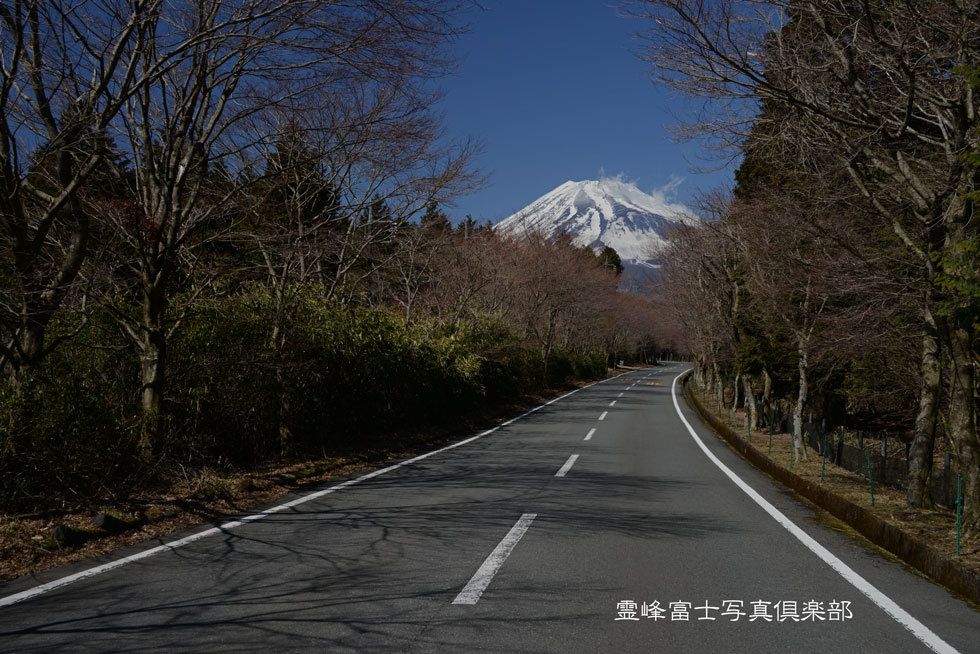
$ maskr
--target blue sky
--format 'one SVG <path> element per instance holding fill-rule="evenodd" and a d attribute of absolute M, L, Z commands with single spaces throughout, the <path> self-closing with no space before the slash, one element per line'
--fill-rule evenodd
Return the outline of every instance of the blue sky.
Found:
<path fill-rule="evenodd" d="M 618 18 L 613 2 L 605 0 L 482 0 L 488 11 L 474 11 L 471 31 L 455 44 L 460 70 L 442 84 L 447 94 L 442 106 L 450 136 L 460 138 L 471 136 L 482 141 L 485 149 L 477 164 L 490 175 L 486 189 L 457 199 L 457 206 L 445 208 L 455 222 L 469 214 L 497 222 L 568 180 L 598 179 L 602 171 L 608 176 L 620 174 L 643 190 L 666 189 L 669 198 L 688 204 L 697 191 L 731 185 L 732 169 L 699 174 L 690 166 L 715 167 L 719 163 L 706 161 L 697 143 L 676 144 L 667 130 L 685 110 L 683 101 L 670 90 L 652 84 L 649 66 L 633 55 L 639 44 L 631 37 L 644 25 L 635 19 Z"/>

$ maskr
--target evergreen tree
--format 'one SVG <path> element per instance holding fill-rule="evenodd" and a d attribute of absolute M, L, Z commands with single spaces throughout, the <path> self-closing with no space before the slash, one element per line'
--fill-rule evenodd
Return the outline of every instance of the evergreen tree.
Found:
<path fill-rule="evenodd" d="M 621 259 L 615 249 L 610 246 L 605 246 L 598 256 L 599 264 L 603 267 L 612 271 L 618 276 L 621 275 L 624 269 Z"/>
<path fill-rule="evenodd" d="M 426 210 L 420 219 L 420 223 L 423 228 L 443 232 L 448 232 L 452 231 L 452 226 L 447 216 L 438 208 L 438 203 L 433 201 L 426 206 Z"/>

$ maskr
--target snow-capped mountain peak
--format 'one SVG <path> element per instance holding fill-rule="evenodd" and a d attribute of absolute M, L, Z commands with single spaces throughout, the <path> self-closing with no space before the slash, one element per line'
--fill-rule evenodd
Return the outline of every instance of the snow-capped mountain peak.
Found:
<path fill-rule="evenodd" d="M 600 180 L 568 181 L 530 204 L 524 209 L 498 223 L 495 228 L 499 233 L 515 236 L 534 232 L 550 239 L 566 233 L 575 245 L 591 247 L 597 252 L 607 245 L 614 248 L 625 264 L 652 266 L 657 253 L 666 244 L 663 235 L 670 225 L 693 220 L 692 214 L 685 206 L 668 202 L 663 198 L 645 193 L 632 184 L 613 178 Z"/>

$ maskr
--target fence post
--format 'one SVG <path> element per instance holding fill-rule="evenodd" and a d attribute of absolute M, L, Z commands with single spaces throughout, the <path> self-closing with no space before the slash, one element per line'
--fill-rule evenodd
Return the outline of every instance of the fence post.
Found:
<path fill-rule="evenodd" d="M 844 444 L 844 437 L 845 431 L 844 426 L 841 426 L 840 429 L 839 439 L 835 456 L 835 461 L 836 465 L 841 466 L 842 464 L 842 459 Z"/>
<path fill-rule="evenodd" d="M 769 441 L 768 454 L 771 458 L 772 447 L 772 443 L 774 427 L 774 422 L 770 419 L 770 428 Z"/>
<path fill-rule="evenodd" d="M 861 450 L 865 449 L 864 448 L 863 441 L 863 431 L 859 430 L 858 431 L 858 448 Z"/>

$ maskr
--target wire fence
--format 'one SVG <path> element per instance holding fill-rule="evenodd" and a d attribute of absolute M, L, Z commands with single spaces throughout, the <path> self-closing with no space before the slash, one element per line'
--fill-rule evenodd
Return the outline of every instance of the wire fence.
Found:
<path fill-rule="evenodd" d="M 906 489 L 908 484 L 910 444 L 883 431 L 867 431 L 850 429 L 839 426 L 828 426 L 824 420 L 814 420 L 812 413 L 803 424 L 804 442 L 822 457 L 826 451 L 827 462 L 838 466 L 866 478 L 871 474 L 875 485 L 881 484 Z M 957 481 L 959 470 L 948 450 L 938 449 L 934 455 L 929 487 L 930 499 L 935 504 L 955 511 L 957 497 Z M 772 407 L 771 418 L 776 431 L 782 433 L 792 433 L 792 415 L 789 403 L 778 401 Z M 705 404 L 729 414 L 729 419 L 737 429 L 745 426 L 746 416 L 735 412 L 729 403 L 722 404 L 721 398 L 705 398 Z M 937 440 L 937 446 L 942 446 L 942 442 Z"/>
<path fill-rule="evenodd" d="M 810 420 L 805 422 L 803 428 L 805 442 L 821 456 L 826 451 L 827 461 L 866 478 L 870 471 L 875 483 L 907 489 L 908 481 L 910 445 L 884 432 L 867 432 L 836 427 L 828 428 L 823 421 L 818 422 Z M 957 495 L 957 479 L 958 471 L 947 450 L 934 458 L 930 483 L 930 497 L 933 503 L 954 509 Z"/>

